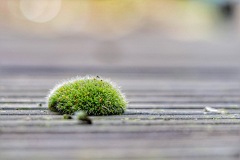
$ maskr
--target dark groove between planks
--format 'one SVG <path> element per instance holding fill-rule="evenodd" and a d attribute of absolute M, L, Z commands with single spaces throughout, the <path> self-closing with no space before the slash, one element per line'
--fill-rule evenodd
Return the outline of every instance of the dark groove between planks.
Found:
<path fill-rule="evenodd" d="M 239 159 L 240 143 L 240 83 L 239 79 L 240 71 L 236 68 L 111 68 L 56 68 L 0 67 L 1 76 L 0 83 L 0 159 L 66 159 L 179 159 L 218 159 Z M 108 76 L 120 84 L 130 102 L 127 110 L 123 115 L 105 116 L 90 116 L 93 122 L 91 126 L 73 119 L 64 121 L 61 114 L 48 111 L 45 99 L 48 92 L 59 80 L 73 76 L 87 74 L 100 74 Z M 203 109 L 207 106 L 227 110 L 228 114 L 204 113 Z"/>

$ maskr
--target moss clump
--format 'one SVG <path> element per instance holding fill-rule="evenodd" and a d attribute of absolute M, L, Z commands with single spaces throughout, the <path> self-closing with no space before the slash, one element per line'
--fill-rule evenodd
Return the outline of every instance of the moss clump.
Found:
<path fill-rule="evenodd" d="M 48 105 L 49 109 L 53 111 L 57 111 L 64 114 L 72 114 L 78 111 L 85 111 L 89 115 L 106 115 L 121 114 L 125 111 L 127 103 L 124 95 L 120 92 L 119 87 L 108 80 L 104 80 L 97 77 L 97 78 L 87 76 L 82 78 L 78 77 L 74 79 L 64 82 L 58 85 L 52 90 L 50 92 L 47 99 L 48 101 Z"/>

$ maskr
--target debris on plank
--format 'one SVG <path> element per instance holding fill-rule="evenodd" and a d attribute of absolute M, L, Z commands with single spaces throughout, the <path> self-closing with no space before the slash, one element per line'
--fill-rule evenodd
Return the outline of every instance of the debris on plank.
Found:
<path fill-rule="evenodd" d="M 204 109 L 204 114 L 210 113 L 223 114 L 228 114 L 229 112 L 224 109 L 217 109 L 210 107 L 206 106 Z"/>
<path fill-rule="evenodd" d="M 32 120 L 31 117 L 28 116 L 28 117 L 22 119 L 23 121 L 27 121 Z"/>
<path fill-rule="evenodd" d="M 66 114 L 64 114 L 62 118 L 63 119 L 72 119 L 72 117 L 70 115 Z"/>
<path fill-rule="evenodd" d="M 75 112 L 76 118 L 77 120 L 85 122 L 87 124 L 92 124 L 92 120 L 88 117 L 87 113 L 83 111 L 78 111 L 80 112 Z"/>

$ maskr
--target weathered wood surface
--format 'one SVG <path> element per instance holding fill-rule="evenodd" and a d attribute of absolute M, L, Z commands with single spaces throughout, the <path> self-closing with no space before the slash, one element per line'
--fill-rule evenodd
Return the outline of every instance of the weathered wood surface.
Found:
<path fill-rule="evenodd" d="M 229 69 L 216 68 L 202 69 L 147 68 L 137 69 L 116 68 L 110 69 L 103 68 L 97 69 L 54 69 L 0 68 L 0 159 L 104 159 L 208 159 L 215 160 L 240 158 L 240 104 L 240 72 L 237 68 Z M 62 115 L 48 110 L 45 100 L 49 90 L 56 83 L 73 75 L 97 74 L 110 78 L 121 86 L 129 101 L 128 109 L 123 115 L 105 116 L 91 116 L 93 124 L 87 125 L 74 119 L 63 120 Z M 206 106 L 227 110 L 227 114 L 203 113 Z"/>

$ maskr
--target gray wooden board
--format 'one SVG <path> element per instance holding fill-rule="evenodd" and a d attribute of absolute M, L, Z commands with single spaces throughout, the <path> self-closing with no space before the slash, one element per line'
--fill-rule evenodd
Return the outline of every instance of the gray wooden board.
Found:
<path fill-rule="evenodd" d="M 155 115 L 147 114 L 149 115 L 144 114 L 142 115 L 136 114 L 132 115 L 122 114 L 124 115 L 120 115 L 102 116 L 88 116 L 92 119 L 104 120 L 106 119 L 113 120 L 117 120 L 126 118 L 131 119 L 142 119 L 142 120 L 146 119 L 150 120 L 155 119 L 161 119 L 165 118 L 170 119 L 194 119 L 218 119 L 238 119 L 240 118 L 240 114 L 211 114 L 193 115 Z M 7 115 L 1 115 L 0 117 L 0 121 L 9 120 L 28 120 L 29 117 L 30 119 L 31 120 L 53 120 L 62 119 L 63 116 L 59 114 L 43 115 L 33 115 L 25 114 L 27 115 L 22 115 L 18 114 L 20 115 L 15 115 L 11 116 Z M 74 117 L 74 115 L 71 116 Z"/>
<path fill-rule="evenodd" d="M 122 114 L 125 115 L 205 115 L 203 114 L 210 115 L 215 115 L 219 113 L 206 112 L 205 113 L 203 109 L 128 109 Z M 58 112 L 54 112 L 47 110 L 34 110 L 28 109 L 30 110 L 23 110 L 18 109 L 14 110 L 0 110 L 0 115 L 52 115 L 59 114 Z M 227 114 L 240 114 L 240 110 L 236 109 L 228 109 Z"/>
<path fill-rule="evenodd" d="M 126 125 L 124 123 L 120 125 L 119 124 L 107 125 L 91 125 L 80 123 L 75 125 L 51 126 L 51 124 L 47 122 L 46 121 L 44 126 L 30 126 L 8 127 L 1 127 L 1 134 L 33 134 L 40 133 L 63 134 L 67 134 L 72 133 L 70 134 L 76 133 L 83 134 L 90 133 L 88 134 L 97 133 L 124 133 L 122 134 L 129 133 L 159 133 L 161 136 L 161 133 L 172 132 L 176 132 L 187 133 L 192 132 L 213 133 L 227 133 L 232 134 L 230 133 L 238 134 L 240 133 L 240 129 L 239 125 L 222 124 L 218 125 L 213 124 L 205 125 L 188 124 L 172 125 Z"/>
<path fill-rule="evenodd" d="M 44 69 L 13 68 L 0 68 L 1 77 L 0 82 L 0 159 L 84 159 L 187 159 L 203 159 L 208 160 L 235 159 L 239 159 L 240 154 L 240 85 L 239 78 L 240 73 L 238 69 L 176 69 L 170 68 L 169 70 L 157 68 L 127 69 L 116 68 L 112 69 L 75 69 L 71 70 L 65 69 L 48 71 Z M 121 86 L 129 101 L 130 101 L 126 112 L 122 115 L 102 116 L 90 116 L 94 124 L 90 125 L 74 119 L 67 120 L 63 120 L 61 114 L 54 112 L 50 112 L 47 107 L 45 98 L 48 92 L 56 83 L 75 75 L 84 75 L 87 73 L 98 73 L 110 77 Z M 227 114 L 205 113 L 203 109 L 207 106 L 227 110 Z M 38 106 L 40 102 L 43 106 Z"/>
<path fill-rule="evenodd" d="M 129 102 L 134 103 L 238 103 L 240 100 L 240 98 L 238 97 L 162 97 L 158 96 L 160 97 L 140 97 L 128 98 Z M 0 101 L 0 103 L 44 103 L 46 102 L 46 98 L 5 98 L 1 98 Z"/>
<path fill-rule="evenodd" d="M 226 120 L 226 119 L 219 120 L 213 119 L 215 120 L 191 120 L 193 121 L 187 120 L 177 120 L 173 119 L 169 120 L 164 119 L 158 120 L 149 120 L 133 119 L 129 119 L 125 118 L 127 119 L 115 120 L 110 120 L 112 121 L 106 120 L 92 120 L 93 125 L 96 125 L 96 128 L 107 125 L 112 126 L 122 126 L 122 125 L 126 126 L 126 128 L 133 125 L 153 125 L 151 126 L 158 125 L 185 125 L 183 124 L 190 125 L 221 125 L 221 124 L 225 125 L 229 124 L 234 125 L 240 125 L 240 120 L 238 119 L 230 119 Z M 34 126 L 39 127 L 52 126 L 50 127 L 67 126 L 67 127 L 72 126 L 85 125 L 85 123 L 82 123 L 75 120 L 61 121 L 57 120 L 47 121 L 46 120 L 42 121 L 34 121 L 34 122 L 29 120 L 27 121 L 21 120 L 23 121 L 4 121 L 4 123 L 0 123 L 0 127 L 6 128 L 17 127 L 22 127 L 20 126 L 26 127 L 30 127 Z"/>
<path fill-rule="evenodd" d="M 27 150 L 28 149 L 22 150 L 12 150 L 2 151 L 0 158 L 8 157 L 10 159 L 51 159 L 140 159 L 138 158 L 145 159 L 184 159 L 189 158 L 187 159 L 192 159 L 196 157 L 203 159 L 212 159 L 217 157 L 217 159 L 223 158 L 224 159 L 239 159 L 239 150 L 233 147 L 207 147 L 185 148 L 162 148 L 164 149 L 158 148 L 139 148 L 133 147 L 135 148 L 96 148 L 98 149 L 92 148 L 88 148 L 80 149 L 76 148 L 68 150 L 62 149 L 51 150 L 47 149 Z"/>
<path fill-rule="evenodd" d="M 236 91 L 216 91 L 209 92 L 200 91 L 202 92 L 186 91 L 180 91 L 182 92 L 176 91 L 157 91 L 155 92 L 145 91 L 139 92 L 141 91 L 129 91 L 125 94 L 129 97 L 154 97 L 158 96 L 163 97 L 207 97 L 205 96 L 212 97 L 238 97 L 240 93 L 240 92 Z M 4 98 L 41 98 L 46 97 L 47 91 L 40 92 L 28 91 L 15 91 L 9 92 L 3 91 L 5 92 L 0 92 L 0 96 Z"/>
<path fill-rule="evenodd" d="M 129 103 L 127 107 L 129 109 L 203 109 L 207 106 L 210 106 L 219 109 L 225 109 L 223 108 L 230 109 L 238 109 L 240 108 L 239 104 L 223 103 L 225 104 L 212 104 L 208 103 L 194 104 L 162 104 L 150 103 L 146 104 L 140 103 L 139 104 L 135 103 L 136 104 Z M 23 104 L 17 103 L 8 103 L 6 104 L 0 104 L 0 110 L 40 110 L 44 110 L 48 109 L 47 105 L 45 103 L 41 103 L 42 105 L 43 106 L 39 106 L 39 103 L 31 104 L 21 103 Z"/>

